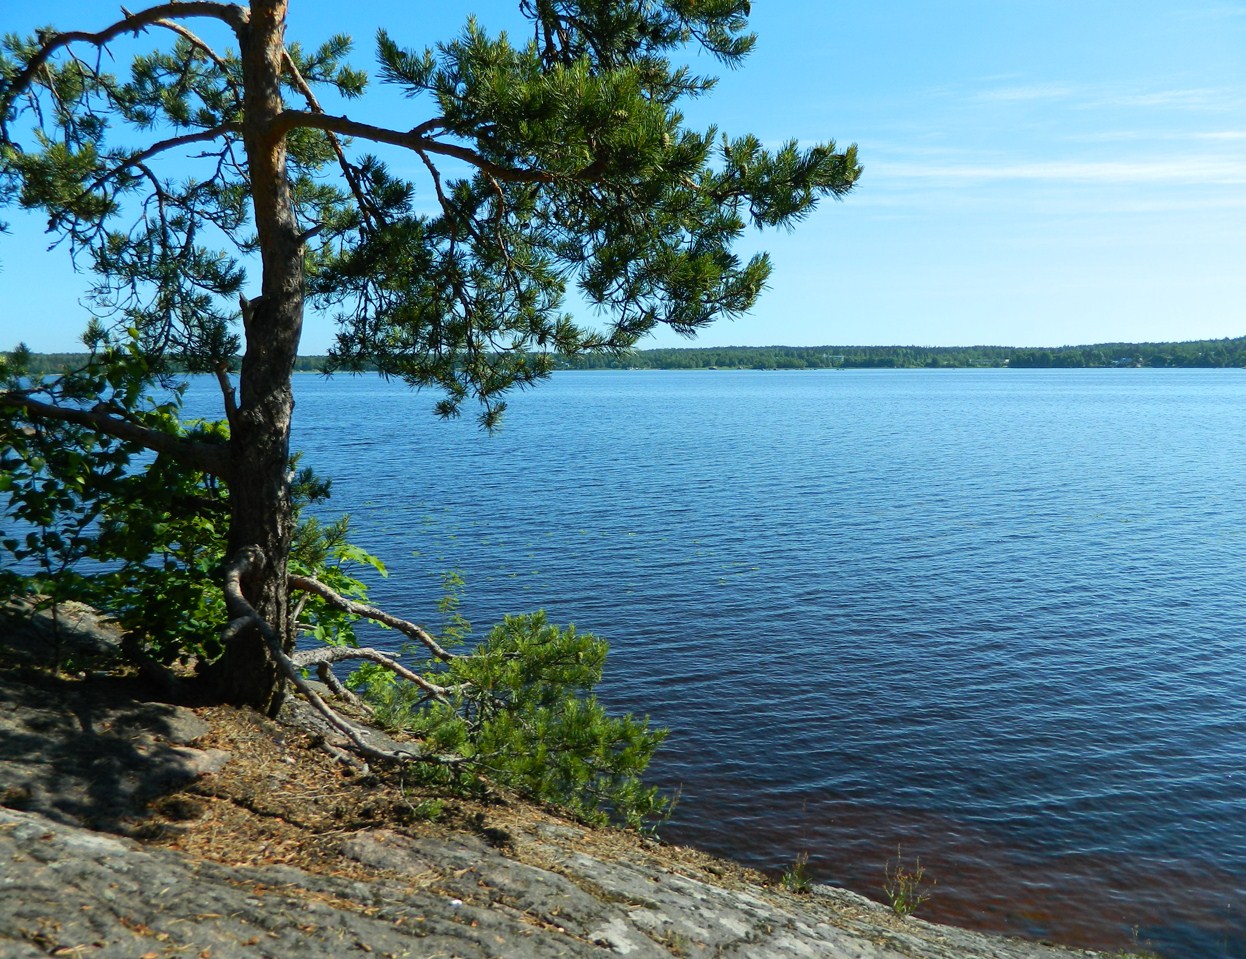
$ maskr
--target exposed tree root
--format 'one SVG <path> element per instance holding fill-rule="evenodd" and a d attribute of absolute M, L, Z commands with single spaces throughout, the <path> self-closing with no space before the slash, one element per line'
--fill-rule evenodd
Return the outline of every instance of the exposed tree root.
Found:
<path fill-rule="evenodd" d="M 320 596 L 339 609 L 375 621 L 398 631 L 422 644 L 439 660 L 448 661 L 456 657 L 438 644 L 429 633 L 417 625 L 393 616 L 375 607 L 354 601 L 342 596 L 323 583 L 311 577 L 293 574 L 286 579 L 290 589 L 313 593 Z"/>
<path fill-rule="evenodd" d="M 304 668 L 327 666 L 333 662 L 362 659 L 377 663 L 435 696 L 443 698 L 453 689 L 431 683 L 384 654 L 372 649 L 333 647 L 289 655 L 276 632 L 257 612 L 243 594 L 241 580 L 246 573 L 264 560 L 261 551 L 255 547 L 241 549 L 226 569 L 223 590 L 230 621 L 223 633 L 224 642 L 234 641 L 243 630 L 253 626 L 261 633 L 271 655 L 285 677 L 332 727 L 346 737 L 355 752 L 366 759 L 397 763 L 434 762 L 449 765 L 461 762 L 460 757 L 436 755 L 417 751 L 379 749 L 367 740 L 363 732 L 335 711 L 303 676 Z M 348 611 L 400 628 L 405 634 L 421 640 L 439 658 L 452 659 L 424 630 L 372 607 L 347 600 L 311 577 L 290 577 L 291 587 L 317 593 Z"/>
<path fill-rule="evenodd" d="M 331 646 L 295 653 L 291 658 L 297 667 L 304 668 L 327 666 L 332 663 L 356 660 L 364 660 L 379 664 L 433 696 L 443 699 L 455 691 L 455 687 L 442 686 L 431 682 L 408 669 L 391 656 L 369 647 L 351 647 Z M 334 684 L 326 682 L 332 690 Z"/>
<path fill-rule="evenodd" d="M 326 685 L 337 698 L 347 702 L 353 707 L 363 711 L 370 716 L 374 713 L 372 707 L 346 687 L 337 677 L 329 663 L 321 662 L 316 665 L 319 680 Z"/>

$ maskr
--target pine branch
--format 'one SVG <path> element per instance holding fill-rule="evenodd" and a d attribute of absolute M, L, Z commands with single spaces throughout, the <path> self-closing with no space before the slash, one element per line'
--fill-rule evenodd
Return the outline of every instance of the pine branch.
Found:
<path fill-rule="evenodd" d="M 174 32 L 200 51 L 214 63 L 220 71 L 222 77 L 229 85 L 233 91 L 238 102 L 242 102 L 242 92 L 229 77 L 229 67 L 225 60 L 205 41 L 192 31 L 180 24 L 168 19 L 158 19 L 151 24 Z M 128 17 L 135 16 L 123 6 L 122 13 Z"/>
<path fill-rule="evenodd" d="M 359 207 L 361 213 L 369 223 L 375 226 L 376 212 L 364 192 L 358 176 L 358 171 L 349 161 L 337 135 L 331 131 L 325 131 L 343 174 Z M 324 110 L 287 50 L 283 50 L 283 60 L 295 86 L 303 95 L 308 105 L 314 113 L 324 115 Z"/>
<path fill-rule="evenodd" d="M 153 157 L 172 149 L 192 144 L 210 141 L 229 133 L 241 135 L 243 131 L 242 123 L 230 122 L 212 128 L 159 141 L 144 150 L 131 155 L 97 178 L 82 192 L 83 196 L 92 192 L 127 168 L 141 165 Z"/>
<path fill-rule="evenodd" d="M 228 365 L 222 360 L 216 366 L 214 370 L 222 395 L 223 402 L 227 423 L 232 427 L 234 426 L 238 410 L 235 390 L 229 378 Z"/>
<path fill-rule="evenodd" d="M 162 25 L 161 21 L 197 18 L 210 18 L 224 22 L 241 38 L 249 21 L 249 13 L 245 7 L 206 0 L 189 0 L 189 2 L 172 2 L 161 4 L 133 14 L 127 14 L 120 20 L 98 32 L 74 31 L 52 34 L 44 40 L 38 52 L 14 78 L 0 96 L 0 119 L 8 115 L 16 98 L 29 88 L 35 77 L 57 51 L 77 43 L 84 43 L 101 48 L 116 38 L 128 33 L 138 34 L 149 26 Z"/>
<path fill-rule="evenodd" d="M 551 184 L 570 179 L 590 179 L 599 172 L 599 164 L 593 163 L 574 175 L 560 175 L 541 170 L 509 167 L 492 162 L 471 149 L 429 138 L 425 133 L 438 125 L 438 121 L 430 121 L 406 132 L 372 125 L 346 117 L 302 111 L 286 110 L 275 117 L 268 130 L 270 137 L 281 137 L 298 128 L 311 128 L 356 138 L 459 159 L 503 182 Z"/>
<path fill-rule="evenodd" d="M 48 421 L 70 423 L 87 427 L 99 433 L 137 444 L 154 452 L 166 454 L 205 473 L 227 479 L 229 471 L 229 457 L 225 447 L 196 441 L 172 434 L 156 431 L 115 415 L 102 403 L 91 409 L 79 409 L 43 402 L 17 392 L 0 393 L 0 407 L 20 408 L 28 417 Z"/>

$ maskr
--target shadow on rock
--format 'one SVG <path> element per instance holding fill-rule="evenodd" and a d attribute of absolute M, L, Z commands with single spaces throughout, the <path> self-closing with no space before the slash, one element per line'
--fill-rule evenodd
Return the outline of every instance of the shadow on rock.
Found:
<path fill-rule="evenodd" d="M 73 681 L 44 676 L 36 678 L 0 674 L 0 805 L 37 812 L 59 822 L 110 831 L 125 831 L 126 822 L 151 800 L 204 773 L 218 769 L 228 756 L 220 752 L 191 749 L 187 745 L 205 734 L 209 729 L 190 709 L 159 703 L 135 702 L 130 684 Z"/>

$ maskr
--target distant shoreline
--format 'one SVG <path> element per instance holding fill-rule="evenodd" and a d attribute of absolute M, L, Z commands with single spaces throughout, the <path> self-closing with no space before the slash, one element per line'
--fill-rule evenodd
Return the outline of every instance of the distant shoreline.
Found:
<path fill-rule="evenodd" d="M 946 347 L 897 346 L 831 346 L 699 347 L 643 349 L 617 356 L 553 357 L 557 369 L 586 370 L 687 370 L 895 369 L 914 368 L 1099 368 L 1141 367 L 1162 368 L 1222 368 L 1246 366 L 1246 336 L 1225 339 L 1154 343 L 1113 343 L 1045 348 L 990 346 Z M 31 372 L 52 373 L 82 364 L 87 353 L 31 353 Z M 320 354 L 297 358 L 295 372 L 320 372 L 328 359 Z"/>

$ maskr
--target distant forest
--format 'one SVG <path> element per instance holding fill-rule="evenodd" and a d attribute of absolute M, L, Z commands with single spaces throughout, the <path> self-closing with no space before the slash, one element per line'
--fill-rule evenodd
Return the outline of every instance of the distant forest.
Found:
<path fill-rule="evenodd" d="M 792 369 L 943 368 L 1230 367 L 1246 367 L 1246 336 L 1226 339 L 1160 343 L 1113 343 L 1040 349 L 990 346 L 954 347 L 883 346 L 758 347 L 699 347 L 638 350 L 619 356 L 590 356 L 556 359 L 559 367 L 569 369 Z M 49 373 L 80 364 L 87 356 L 81 353 L 32 354 L 32 372 Z M 295 369 L 304 372 L 318 372 L 324 365 L 324 356 L 300 356 Z"/>
<path fill-rule="evenodd" d="M 659 369 L 974 368 L 997 367 L 1030 368 L 1119 367 L 1215 367 L 1246 366 L 1246 336 L 1240 338 L 1172 343 L 1115 343 L 1042 349 L 990 346 L 953 347 L 871 346 L 673 348 L 643 350 L 618 357 L 580 357 L 562 362 L 566 367 L 576 369 Z"/>

